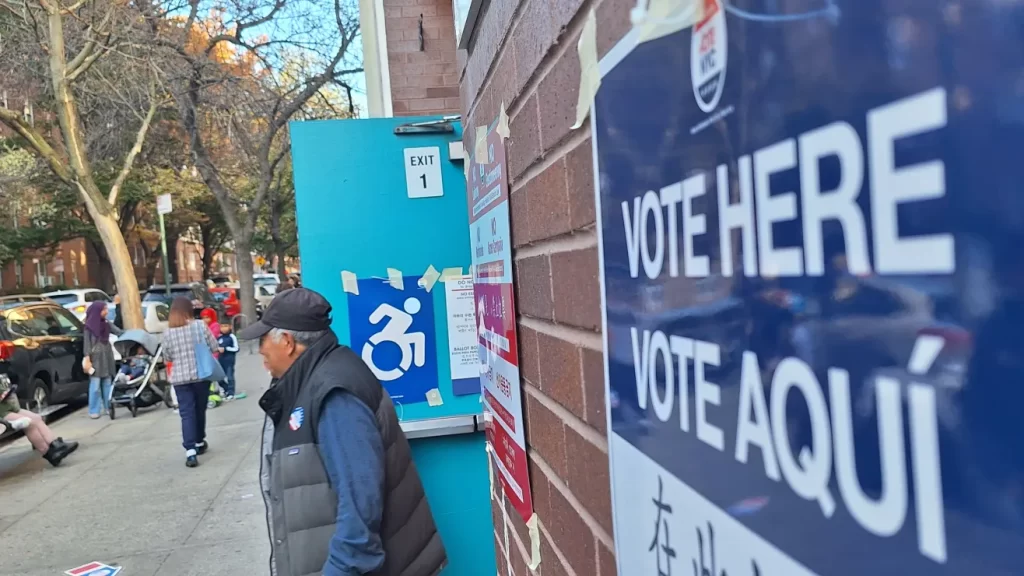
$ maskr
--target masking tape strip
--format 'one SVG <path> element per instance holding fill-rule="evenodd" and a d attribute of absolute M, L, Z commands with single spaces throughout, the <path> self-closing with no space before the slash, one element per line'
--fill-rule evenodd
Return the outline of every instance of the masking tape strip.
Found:
<path fill-rule="evenodd" d="M 510 131 L 509 126 L 509 121 L 504 102 L 501 103 L 498 121 L 496 128 L 496 131 L 502 139 L 509 138 Z"/>
<path fill-rule="evenodd" d="M 342 288 L 344 292 L 355 295 L 359 295 L 358 282 L 355 274 L 344 269 L 341 273 Z"/>
<path fill-rule="evenodd" d="M 443 269 L 440 276 L 439 280 L 442 282 L 446 282 L 463 277 L 462 267 L 449 267 Z"/>
<path fill-rule="evenodd" d="M 474 150 L 474 161 L 479 164 L 486 164 L 488 159 L 487 148 L 487 138 L 488 126 L 478 126 L 476 129 L 476 134 Z"/>
<path fill-rule="evenodd" d="M 575 130 L 581 127 L 588 115 L 590 109 L 601 83 L 601 77 L 598 62 L 596 38 L 596 11 L 592 8 L 588 14 L 579 39 L 577 49 L 579 57 L 581 72 L 575 123 L 571 128 Z"/>
<path fill-rule="evenodd" d="M 392 268 L 387 268 L 388 279 L 388 283 L 394 288 L 398 290 L 404 290 L 404 281 L 402 273 L 400 270 Z"/>
<path fill-rule="evenodd" d="M 426 398 L 429 406 L 431 407 L 435 407 L 443 405 L 443 398 L 438 388 L 429 390 L 426 394 Z"/>
<path fill-rule="evenodd" d="M 529 530 L 530 542 L 530 550 L 531 558 L 528 567 L 531 571 L 535 571 L 541 562 L 540 551 L 540 544 L 539 521 L 538 516 L 535 511 L 529 520 L 526 524 Z"/>
<path fill-rule="evenodd" d="M 431 264 L 420 279 L 419 283 L 428 293 L 432 290 L 437 281 L 440 276 L 440 274 Z"/>
<path fill-rule="evenodd" d="M 646 9 L 639 14 L 634 16 L 635 24 L 639 29 L 638 42 L 642 43 L 669 35 L 689 27 L 703 19 L 703 10 L 705 2 L 698 0 L 650 0 Z M 718 9 L 722 9 L 721 0 L 718 0 Z"/>

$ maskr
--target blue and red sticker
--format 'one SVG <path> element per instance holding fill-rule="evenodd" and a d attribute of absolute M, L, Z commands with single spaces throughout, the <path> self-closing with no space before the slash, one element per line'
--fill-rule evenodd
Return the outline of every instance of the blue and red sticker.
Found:
<path fill-rule="evenodd" d="M 301 407 L 299 407 L 294 409 L 291 413 L 289 420 L 289 428 L 293 431 L 297 431 L 302 425 L 304 421 L 304 409 Z"/>

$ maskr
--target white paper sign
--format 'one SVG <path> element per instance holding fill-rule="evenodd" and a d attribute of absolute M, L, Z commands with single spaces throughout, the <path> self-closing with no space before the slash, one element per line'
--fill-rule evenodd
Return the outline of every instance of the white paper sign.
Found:
<path fill-rule="evenodd" d="M 422 147 L 420 148 L 408 148 L 404 150 L 408 198 L 426 198 L 443 196 L 443 188 L 440 147 Z"/>
<path fill-rule="evenodd" d="M 451 377 L 454 380 L 479 377 L 479 361 L 476 328 L 473 283 L 472 276 L 464 275 L 449 278 L 445 283 Z"/>
<path fill-rule="evenodd" d="M 164 215 L 168 214 L 172 212 L 172 198 L 170 194 L 164 194 L 157 197 L 157 208 L 158 214 Z"/>

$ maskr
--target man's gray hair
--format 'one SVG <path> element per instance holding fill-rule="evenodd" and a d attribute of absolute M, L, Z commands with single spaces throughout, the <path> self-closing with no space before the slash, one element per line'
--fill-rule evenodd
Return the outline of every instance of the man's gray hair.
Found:
<path fill-rule="evenodd" d="M 269 336 L 273 341 L 278 342 L 284 334 L 290 334 L 297 344 L 307 347 L 312 345 L 327 334 L 328 330 L 316 331 L 300 331 L 277 328 L 273 328 L 269 333 Z"/>

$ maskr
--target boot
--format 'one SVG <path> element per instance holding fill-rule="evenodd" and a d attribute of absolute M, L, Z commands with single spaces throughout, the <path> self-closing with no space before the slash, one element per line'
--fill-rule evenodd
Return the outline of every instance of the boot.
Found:
<path fill-rule="evenodd" d="M 43 456 L 53 467 L 59 466 L 63 459 L 75 451 L 79 447 L 79 442 L 74 442 L 66 443 L 62 437 L 57 437 L 50 445 L 47 451 Z"/>

